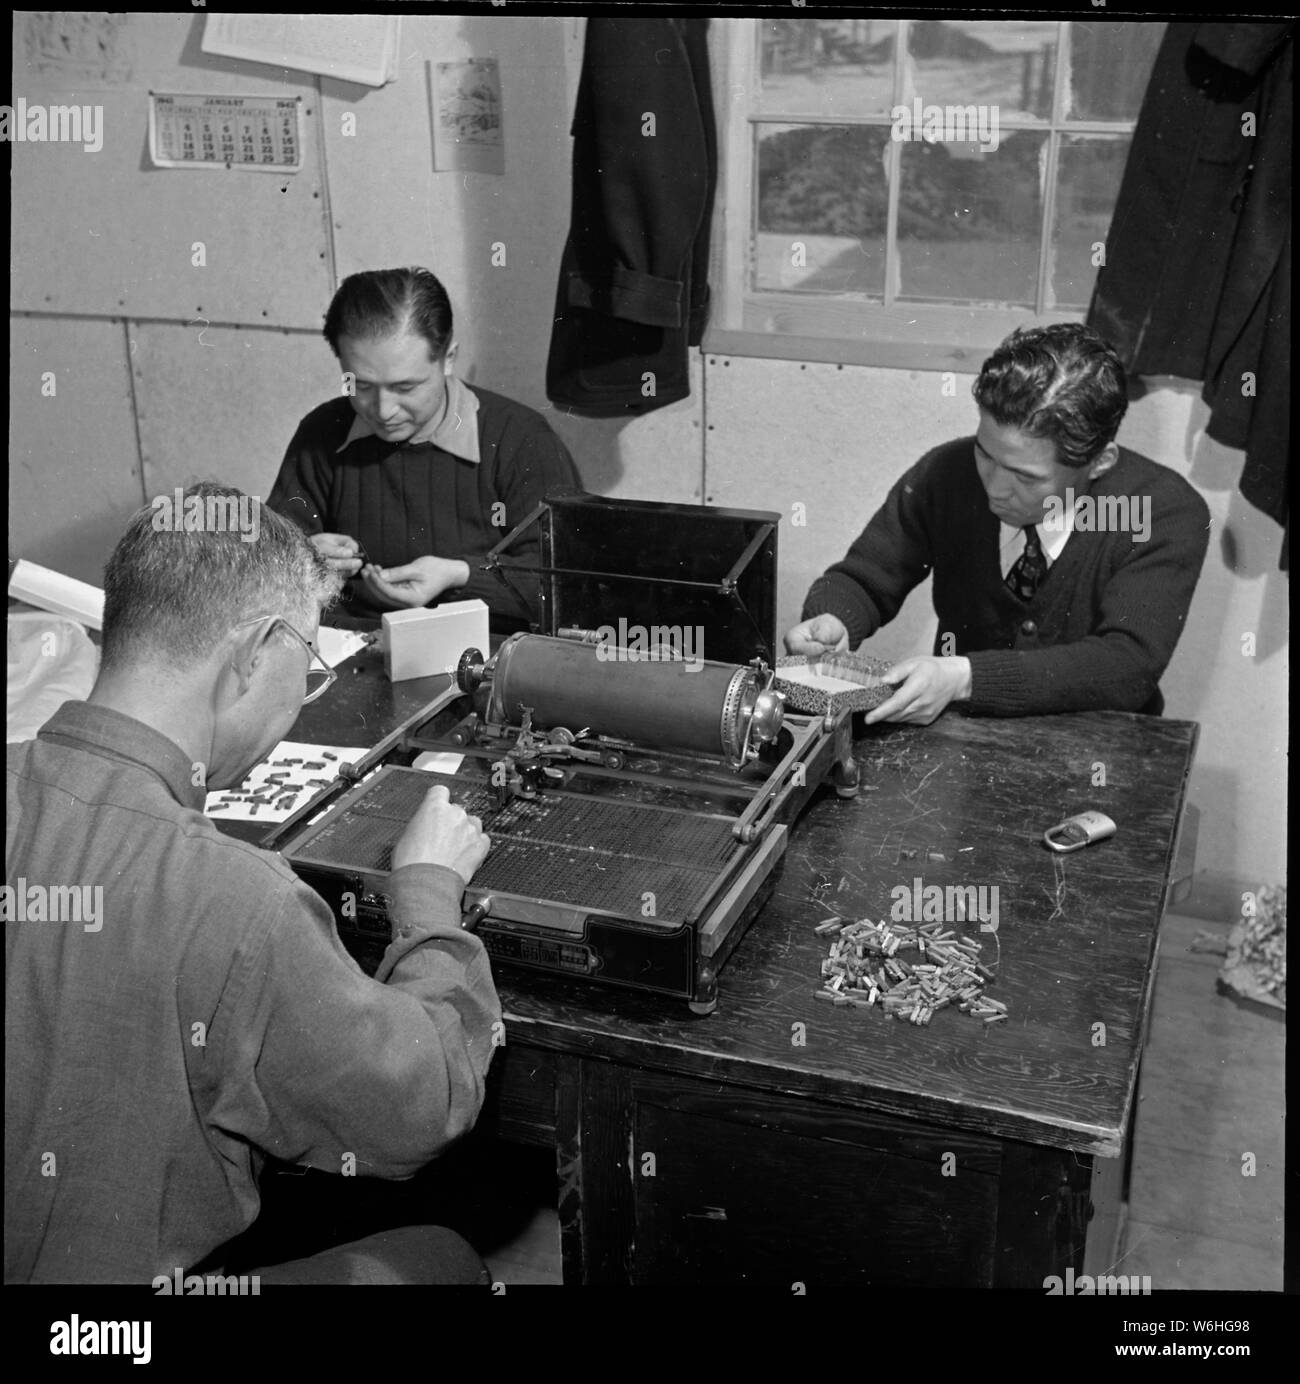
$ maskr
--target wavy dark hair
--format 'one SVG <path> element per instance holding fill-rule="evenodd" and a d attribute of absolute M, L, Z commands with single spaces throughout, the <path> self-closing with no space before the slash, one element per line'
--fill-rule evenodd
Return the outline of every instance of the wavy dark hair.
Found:
<path fill-rule="evenodd" d="M 341 336 L 371 340 L 407 330 L 426 339 L 434 360 L 442 360 L 450 344 L 453 330 L 453 315 L 449 297 L 440 281 L 428 268 L 416 267 L 363 271 L 349 276 L 341 283 L 326 313 L 323 333 L 336 357 Z"/>
<path fill-rule="evenodd" d="M 1000 425 L 1019 427 L 1031 436 L 1053 441 L 1060 464 L 1075 468 L 1086 466 L 1115 438 L 1128 406 L 1126 373 L 1117 352 L 1090 327 L 1077 323 L 1015 330 L 985 361 L 971 392 L 979 406 Z"/>

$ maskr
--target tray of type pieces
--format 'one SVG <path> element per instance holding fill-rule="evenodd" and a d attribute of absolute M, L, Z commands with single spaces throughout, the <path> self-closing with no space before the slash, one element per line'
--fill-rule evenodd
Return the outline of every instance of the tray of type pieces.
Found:
<path fill-rule="evenodd" d="M 477 930 L 495 964 L 499 961 L 679 996 L 703 1013 L 715 1005 L 717 971 L 772 888 L 773 870 L 785 847 L 786 827 L 777 825 L 754 844 L 738 841 L 731 816 L 590 793 L 551 789 L 535 799 L 514 799 L 502 805 L 488 782 L 462 772 L 446 775 L 385 765 L 280 849 L 285 859 L 333 908 L 343 942 L 364 968 L 373 974 L 392 935 L 383 884 L 392 867 L 392 848 L 433 783 L 447 786 L 451 799 L 482 820 L 493 848 L 465 893 L 465 906 L 487 906 Z"/>
<path fill-rule="evenodd" d="M 894 690 L 883 678 L 892 665 L 866 655 L 849 651 L 780 657 L 776 662 L 774 689 L 782 694 L 788 709 L 815 715 L 837 715 L 843 711 L 869 711 L 887 700 Z"/>
<path fill-rule="evenodd" d="M 745 849 L 731 833 L 731 818 L 554 790 L 533 800 L 515 799 L 501 807 L 487 782 L 387 766 L 282 849 L 292 864 L 370 876 L 385 876 L 391 869 L 391 849 L 432 785 L 447 785 L 451 799 L 479 818 L 494 842 L 492 851 L 475 876 L 472 892 L 492 895 L 505 912 L 508 898 L 525 905 L 525 915 L 537 916 L 547 908 L 561 917 L 575 910 L 597 912 L 661 930 L 694 921 Z M 653 890 L 657 907 L 647 919 L 642 899 Z"/>

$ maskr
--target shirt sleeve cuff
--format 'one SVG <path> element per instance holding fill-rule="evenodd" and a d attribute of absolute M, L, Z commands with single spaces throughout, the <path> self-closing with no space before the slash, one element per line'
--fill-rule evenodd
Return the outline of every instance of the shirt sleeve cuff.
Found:
<path fill-rule="evenodd" d="M 389 913 L 395 934 L 402 928 L 425 930 L 438 927 L 460 928 L 461 919 L 461 900 L 465 885 L 459 874 L 450 867 L 426 863 L 403 866 L 390 875 L 388 890 L 390 902 Z"/>

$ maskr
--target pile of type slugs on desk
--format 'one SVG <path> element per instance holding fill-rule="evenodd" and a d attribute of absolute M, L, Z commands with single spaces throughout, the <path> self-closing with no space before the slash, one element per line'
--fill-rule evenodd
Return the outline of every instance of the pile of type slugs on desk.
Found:
<path fill-rule="evenodd" d="M 936 922 L 911 926 L 865 920 L 847 922 L 837 916 L 815 927 L 816 934 L 832 937 L 829 956 L 820 964 L 824 987 L 815 990 L 815 997 L 838 1005 L 879 1006 L 889 1015 L 920 1025 L 929 1024 L 935 1012 L 950 1005 L 992 1024 L 1007 1019 L 1006 1005 L 984 995 L 984 987 L 995 975 L 979 961 L 981 942 L 960 936 Z M 898 952 L 919 951 L 919 960 L 902 960 Z"/>

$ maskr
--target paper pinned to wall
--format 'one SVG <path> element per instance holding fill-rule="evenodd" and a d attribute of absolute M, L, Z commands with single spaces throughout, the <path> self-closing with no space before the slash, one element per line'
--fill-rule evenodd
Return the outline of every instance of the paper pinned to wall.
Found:
<path fill-rule="evenodd" d="M 400 41 L 400 17 L 368 15 L 231 13 L 207 15 L 201 47 L 208 53 L 299 70 L 379 88 L 397 79 Z"/>
<path fill-rule="evenodd" d="M 430 93 L 435 170 L 477 172 L 504 175 L 504 142 L 499 64 L 495 57 L 463 61 L 430 63 Z"/>

